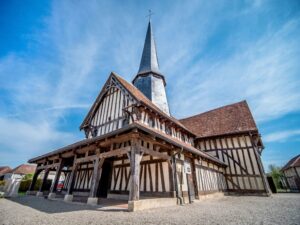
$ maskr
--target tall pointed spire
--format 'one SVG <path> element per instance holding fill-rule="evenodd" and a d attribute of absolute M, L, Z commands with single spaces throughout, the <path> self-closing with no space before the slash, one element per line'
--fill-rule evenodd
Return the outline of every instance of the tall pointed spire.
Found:
<path fill-rule="evenodd" d="M 138 74 L 143 74 L 148 72 L 152 72 L 160 74 L 158 61 L 156 47 L 153 33 L 152 28 L 151 20 L 149 20 L 147 32 L 144 45 L 142 56 L 139 69 L 138 72 Z"/>
<path fill-rule="evenodd" d="M 169 115 L 170 115 L 169 107 L 167 99 L 166 92 L 165 88 L 166 84 L 164 76 L 160 73 L 155 42 L 153 33 L 152 29 L 151 20 L 149 20 L 143 51 L 139 69 L 137 74 L 131 83 L 136 87 L 148 98 L 164 112 Z M 151 10 L 150 15 L 151 17 Z"/>

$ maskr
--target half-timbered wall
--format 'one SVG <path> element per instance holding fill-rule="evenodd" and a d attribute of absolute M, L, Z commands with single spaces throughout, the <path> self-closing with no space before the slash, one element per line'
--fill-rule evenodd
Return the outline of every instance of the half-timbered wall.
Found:
<path fill-rule="evenodd" d="M 140 121 L 145 124 L 151 127 L 169 135 L 172 137 L 182 141 L 191 145 L 193 144 L 193 138 L 189 135 L 185 133 L 184 133 L 180 130 L 173 127 L 172 127 L 166 123 L 166 120 L 161 120 L 155 115 L 144 110 L 141 113 Z"/>
<path fill-rule="evenodd" d="M 91 179 L 93 172 L 93 164 L 91 163 L 84 163 L 86 164 L 82 164 L 78 165 L 77 174 L 76 172 L 76 177 L 74 185 L 74 191 L 89 191 L 91 186 Z"/>
<path fill-rule="evenodd" d="M 224 168 L 216 165 L 217 164 L 210 163 L 201 158 L 199 159 L 194 159 L 195 169 L 195 178 L 194 182 L 195 182 L 194 186 L 198 189 L 197 191 L 199 196 L 213 193 L 218 192 L 223 192 L 227 190 L 224 174 Z M 186 197 L 187 199 L 188 193 L 188 183 L 186 173 L 184 168 L 185 158 L 183 154 L 176 157 L 176 165 L 177 183 L 178 187 L 179 195 L 184 198 L 184 201 L 187 202 Z"/>
<path fill-rule="evenodd" d="M 260 159 L 258 159 L 259 155 L 255 147 L 252 143 L 249 135 L 238 135 L 234 136 L 230 136 L 218 138 L 203 139 L 197 143 L 197 148 L 207 152 L 223 161 L 228 165 L 225 170 L 225 175 L 228 191 L 241 192 L 266 192 L 263 180 L 263 175 L 261 170 L 260 172 Z"/>
<path fill-rule="evenodd" d="M 224 170 L 222 167 L 218 167 L 217 165 L 201 160 L 195 160 L 195 165 L 196 177 L 198 189 L 198 193 L 199 195 L 208 194 L 216 192 L 222 192 L 227 190 L 225 178 L 223 174 Z"/>
<path fill-rule="evenodd" d="M 284 173 L 284 174 L 286 178 L 290 189 L 293 190 L 300 190 L 300 176 L 299 178 L 300 172 L 300 167 L 292 167 L 290 168 L 285 170 Z"/>
<path fill-rule="evenodd" d="M 145 192 L 170 192 L 169 175 L 169 167 L 168 163 L 164 160 L 155 157 L 147 156 L 143 156 L 140 165 L 140 190 L 142 195 L 144 191 Z M 114 161 L 113 166 L 113 170 L 111 186 L 110 191 L 113 192 L 117 192 L 124 193 L 129 192 L 130 172 L 130 165 L 128 159 L 123 159 L 121 160 Z"/>
<path fill-rule="evenodd" d="M 105 134 L 122 127 L 125 125 L 126 121 L 125 122 L 126 116 L 124 110 L 134 103 L 134 100 L 126 95 L 124 93 L 122 90 L 116 87 L 110 87 L 101 102 L 95 114 L 91 121 L 91 125 L 95 128 L 96 136 Z M 89 137 L 92 137 L 94 134 L 90 133 Z M 128 123 L 132 121 L 128 121 Z"/>
<path fill-rule="evenodd" d="M 140 182 L 140 189 L 141 195 L 147 195 L 160 196 L 164 195 L 166 196 L 170 196 L 171 187 L 170 183 L 171 171 L 170 164 L 166 160 L 161 158 L 148 155 L 144 155 L 141 160 L 140 165 L 140 174 L 139 178 Z M 121 159 L 115 160 L 113 163 L 112 179 L 111 180 L 110 192 L 112 193 L 129 194 L 130 172 L 130 160 L 126 157 Z M 141 145 L 146 148 L 153 150 L 153 145 L 147 142 L 141 141 Z"/>

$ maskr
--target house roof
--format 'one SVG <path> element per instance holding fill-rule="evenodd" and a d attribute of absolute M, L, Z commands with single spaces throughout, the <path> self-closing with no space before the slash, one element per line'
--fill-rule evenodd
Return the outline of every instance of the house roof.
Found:
<path fill-rule="evenodd" d="M 290 160 L 288 162 L 285 166 L 281 169 L 282 171 L 288 169 L 292 167 L 300 167 L 300 154 L 296 156 Z"/>
<path fill-rule="evenodd" d="M 224 135 L 243 132 L 254 131 L 258 131 L 257 127 L 254 120 L 248 105 L 246 101 L 242 101 L 240 102 L 225 106 L 187 118 L 179 120 L 182 124 L 196 134 L 198 138 L 205 137 Z"/>
<path fill-rule="evenodd" d="M 11 173 L 18 174 L 30 174 L 35 172 L 36 166 L 37 165 L 20 164 L 22 165 L 20 165 L 12 170 Z"/>
<path fill-rule="evenodd" d="M 9 173 L 12 169 L 8 166 L 1 166 L 0 169 L 0 176 L 5 175 L 3 174 Z"/>

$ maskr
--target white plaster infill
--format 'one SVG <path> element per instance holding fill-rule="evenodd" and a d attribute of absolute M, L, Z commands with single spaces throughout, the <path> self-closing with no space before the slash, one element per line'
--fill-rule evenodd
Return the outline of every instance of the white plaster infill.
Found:
<path fill-rule="evenodd" d="M 73 201 L 73 195 L 71 194 L 67 195 L 69 194 L 65 195 L 64 200 L 64 201 L 69 202 Z"/>
<path fill-rule="evenodd" d="M 98 198 L 96 197 L 89 197 L 87 201 L 87 204 L 92 205 L 97 205 L 98 203 Z"/>

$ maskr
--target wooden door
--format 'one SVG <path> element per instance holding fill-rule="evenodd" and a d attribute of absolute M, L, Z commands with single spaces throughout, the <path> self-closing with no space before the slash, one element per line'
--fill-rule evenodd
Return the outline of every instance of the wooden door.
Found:
<path fill-rule="evenodd" d="M 188 160 L 185 160 L 185 164 L 184 168 L 187 178 L 187 184 L 188 188 L 189 202 L 192 203 L 195 199 L 195 185 L 193 176 L 191 166 L 192 166 L 191 163 L 190 159 L 186 159 Z"/>

